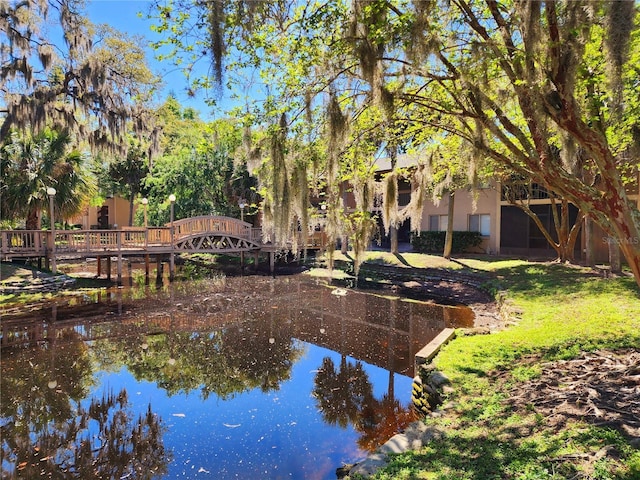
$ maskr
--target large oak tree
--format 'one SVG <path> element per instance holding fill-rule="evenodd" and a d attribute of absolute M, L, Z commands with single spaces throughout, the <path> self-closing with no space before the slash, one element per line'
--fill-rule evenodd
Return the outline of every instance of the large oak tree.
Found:
<path fill-rule="evenodd" d="M 619 245 L 640 286 L 640 234 L 637 210 L 625 192 L 626 180 L 638 176 L 638 62 L 640 39 L 637 6 L 632 0 L 612 2 L 596 0 L 531 2 L 484 0 L 416 1 L 354 0 L 350 4 L 338 2 L 214 2 L 182 5 L 203 29 L 201 52 L 214 57 L 215 77 L 221 81 L 225 53 L 234 69 L 226 71 L 232 83 L 235 72 L 258 68 L 268 83 L 269 100 L 260 108 L 264 120 L 275 110 L 289 110 L 288 132 L 303 110 L 325 104 L 329 126 L 346 122 L 351 129 L 359 113 L 374 104 L 385 113 L 379 128 L 390 129 L 399 119 L 458 136 L 476 150 L 476 158 L 490 158 L 496 165 L 527 177 L 575 204 L 580 210 L 598 223 Z M 327 148 L 327 173 L 334 162 L 345 161 L 345 142 L 332 142 L 332 128 L 326 129 Z M 165 25 L 175 18 L 166 7 L 162 12 Z"/>
<path fill-rule="evenodd" d="M 1 0 L 0 5 L 0 95 L 3 104 L 0 108 L 0 139 L 7 137 L 12 129 L 36 132 L 49 128 L 68 131 L 75 136 L 77 142 L 86 142 L 95 150 L 105 150 L 125 154 L 128 146 L 127 133 L 136 132 L 144 136 L 152 147 L 157 136 L 148 103 L 158 81 L 148 68 L 141 39 L 131 38 L 106 26 L 96 26 L 90 23 L 83 11 L 84 0 L 31 0 L 13 1 Z"/>

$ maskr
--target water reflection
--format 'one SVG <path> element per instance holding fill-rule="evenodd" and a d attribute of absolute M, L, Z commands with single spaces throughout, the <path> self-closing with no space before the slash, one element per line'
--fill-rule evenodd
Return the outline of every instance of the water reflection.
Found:
<path fill-rule="evenodd" d="M 126 389 L 115 392 L 103 392 L 100 397 L 88 394 L 94 382 L 91 361 L 87 346 L 72 330 L 60 334 L 60 346 L 45 343 L 33 348 L 3 352 L 0 392 L 0 429 L 2 440 L 2 478 L 125 478 L 152 478 L 165 474 L 170 458 L 165 451 L 162 439 L 163 426 L 149 404 L 146 414 L 136 417 L 131 413 Z"/>
<path fill-rule="evenodd" d="M 330 287 L 300 277 L 278 278 L 254 277 L 178 284 L 171 287 L 114 290 L 99 298 L 92 294 L 69 298 L 31 312 L 15 312 L 2 318 L 1 404 L 2 454 L 3 476 L 78 478 L 170 478 L 211 474 L 218 478 L 280 478 L 332 478 L 339 463 L 352 461 L 377 447 L 412 420 L 410 390 L 414 354 L 445 327 L 470 322 L 468 310 L 350 291 L 344 296 L 333 295 Z"/>
<path fill-rule="evenodd" d="M 394 398 L 394 389 L 393 374 L 389 376 L 388 392 L 379 400 L 373 396 L 373 387 L 360 361 L 351 362 L 342 354 L 338 370 L 331 357 L 325 357 L 315 378 L 313 394 L 317 401 L 318 408 L 327 424 L 338 425 L 344 428 L 351 424 L 360 434 L 357 443 L 363 451 L 372 451 L 415 419 L 413 410 L 407 408 Z"/>

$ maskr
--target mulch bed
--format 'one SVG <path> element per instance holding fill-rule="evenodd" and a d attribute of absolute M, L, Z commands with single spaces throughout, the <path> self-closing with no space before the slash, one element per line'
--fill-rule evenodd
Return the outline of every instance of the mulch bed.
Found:
<path fill-rule="evenodd" d="M 536 412 L 544 415 L 547 424 L 561 429 L 569 420 L 581 420 L 593 425 L 612 428 L 617 430 L 627 437 L 632 445 L 640 446 L 640 349 L 625 349 L 616 351 L 603 350 L 594 352 L 584 352 L 577 358 L 570 360 L 542 363 L 543 371 L 540 377 L 515 387 L 511 392 L 510 402 L 516 407 L 534 406 Z"/>

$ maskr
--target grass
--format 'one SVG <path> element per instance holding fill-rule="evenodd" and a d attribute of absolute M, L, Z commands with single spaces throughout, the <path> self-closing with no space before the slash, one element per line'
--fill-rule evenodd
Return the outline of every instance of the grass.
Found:
<path fill-rule="evenodd" d="M 0 262 L 0 284 L 20 284 L 29 283 L 36 273 L 40 276 L 47 276 L 52 275 L 47 271 L 42 272 L 33 267 L 26 265 L 20 265 L 7 262 Z M 34 304 L 51 298 L 57 295 L 65 294 L 67 292 L 45 293 L 38 292 L 30 293 L 25 293 L 18 291 L 14 293 L 0 293 L 0 307 L 10 307 L 16 305 Z M 76 277 L 75 291 L 80 290 L 98 289 L 110 286 L 113 283 L 103 279 L 99 279 Z M 59 264 L 59 272 L 64 272 L 66 265 Z"/>
<path fill-rule="evenodd" d="M 509 390 L 542 374 L 542 362 L 574 358 L 582 352 L 604 348 L 615 349 L 640 346 L 640 293 L 632 277 L 602 279 L 588 269 L 554 263 L 533 263 L 516 260 L 499 260 L 465 259 L 457 262 L 458 269 L 485 273 L 496 286 L 506 291 L 505 297 L 511 310 L 519 312 L 518 323 L 498 333 L 481 336 L 460 336 L 443 348 L 435 361 L 437 367 L 452 380 L 454 391 L 447 400 L 455 405 L 443 417 L 426 420 L 442 433 L 442 439 L 432 442 L 423 449 L 394 457 L 391 463 L 374 477 L 380 479 L 471 479 L 478 480 L 501 479 L 553 479 L 580 478 L 629 480 L 640 479 L 640 451 L 618 432 L 573 420 L 561 426 L 552 425 L 532 408 L 524 413 L 515 411 L 508 402 Z M 616 453 L 592 462 L 576 462 L 575 458 L 590 458 L 605 445 L 612 446 Z M 407 260 L 423 267 L 443 264 L 443 260 L 413 259 L 407 256 Z M 496 382 L 494 372 L 508 373 L 509 382 Z M 381 261 L 394 262 L 386 254 Z"/>
<path fill-rule="evenodd" d="M 4 283 L 7 282 L 15 282 L 20 281 L 26 277 L 31 277 L 32 275 L 33 269 L 29 267 L 26 267 L 10 263 L 0 262 L 0 282 Z"/>

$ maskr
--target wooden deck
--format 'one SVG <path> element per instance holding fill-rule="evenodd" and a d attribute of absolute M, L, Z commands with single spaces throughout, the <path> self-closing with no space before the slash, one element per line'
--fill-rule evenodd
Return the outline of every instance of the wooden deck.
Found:
<path fill-rule="evenodd" d="M 251 224 L 232 218 L 216 216 L 200 216 L 177 221 L 173 223 L 173 235 L 169 224 L 163 227 L 126 227 L 115 230 L 55 230 L 55 249 L 51 231 L 33 230 L 0 230 L 0 252 L 3 259 L 8 260 L 15 257 L 49 257 L 54 250 L 57 257 L 81 257 L 105 255 L 127 255 L 190 252 L 226 252 L 233 253 L 259 250 L 262 246 L 261 229 L 253 228 Z"/>
<path fill-rule="evenodd" d="M 52 269 L 55 273 L 55 263 L 58 258 L 117 257 L 119 262 L 125 257 L 138 256 L 169 256 L 173 272 L 174 255 L 181 253 L 251 253 L 267 252 L 273 257 L 274 252 L 279 249 L 262 242 L 262 230 L 246 222 L 233 218 L 221 216 L 199 216 L 176 221 L 161 227 L 124 227 L 114 230 L 57 230 L 53 233 L 49 230 L 0 230 L 0 259 L 9 260 L 16 258 L 43 258 L 54 263 Z M 320 249 L 326 245 L 324 233 L 319 232 L 309 238 L 307 248 Z"/>

